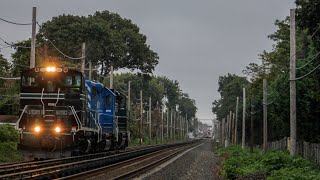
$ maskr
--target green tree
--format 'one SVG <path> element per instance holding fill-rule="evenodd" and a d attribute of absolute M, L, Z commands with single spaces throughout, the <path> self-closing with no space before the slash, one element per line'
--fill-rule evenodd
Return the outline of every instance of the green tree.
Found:
<path fill-rule="evenodd" d="M 155 67 L 158 63 L 158 55 L 150 49 L 150 46 L 146 44 L 146 36 L 140 33 L 139 27 L 130 20 L 120 17 L 120 15 L 106 11 L 101 11 L 87 17 L 82 17 L 70 15 L 62 15 L 54 18 L 50 21 L 45 22 L 41 27 L 39 31 L 39 36 L 41 44 L 49 44 L 48 49 L 48 55 L 54 57 L 59 61 L 68 60 L 64 56 L 57 52 L 57 50 L 47 41 L 50 40 L 60 49 L 66 54 L 73 57 L 81 57 L 81 45 L 85 42 L 87 47 L 86 54 L 86 59 L 92 61 L 96 68 L 101 67 L 100 74 L 104 75 L 108 74 L 111 65 L 113 65 L 115 70 L 122 68 L 126 68 L 132 70 L 137 69 L 144 73 L 152 73 Z M 79 60 L 74 60 L 73 62 L 79 65 Z"/>

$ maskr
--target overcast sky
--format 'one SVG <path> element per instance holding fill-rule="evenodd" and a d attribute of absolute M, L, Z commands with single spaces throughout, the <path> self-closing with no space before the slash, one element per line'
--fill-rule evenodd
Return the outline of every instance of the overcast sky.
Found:
<path fill-rule="evenodd" d="M 264 50 L 270 50 L 272 43 L 267 36 L 276 30 L 273 22 L 277 19 L 284 19 L 289 13 L 289 9 L 294 7 L 294 0 L 168 0 L 55 0 L 0 0 L 0 17 L 9 20 L 22 23 L 31 22 L 31 12 L 33 6 L 38 6 L 37 21 L 41 23 L 61 14 L 84 15 L 92 14 L 96 11 L 107 10 L 118 13 L 123 17 L 130 19 L 141 28 L 141 32 L 147 36 L 149 46 L 160 55 L 159 64 L 156 68 L 155 75 L 163 75 L 178 80 L 183 91 L 188 93 L 196 101 L 198 109 L 197 115 L 199 119 L 209 119 L 214 117 L 211 111 L 211 102 L 219 97 L 217 80 L 219 76 L 231 73 L 242 75 L 242 70 L 251 62 L 258 62 L 257 55 Z M 31 37 L 31 27 L 11 25 L 0 21 L 0 37 L 10 42 L 14 42 Z M 12 51 L 8 50 L 1 50 L 8 57 Z"/>

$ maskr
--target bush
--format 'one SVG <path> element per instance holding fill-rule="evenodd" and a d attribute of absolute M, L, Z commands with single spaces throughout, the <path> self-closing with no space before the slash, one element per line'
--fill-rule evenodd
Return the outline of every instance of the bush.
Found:
<path fill-rule="evenodd" d="M 16 129 L 12 126 L 8 124 L 4 124 L 6 125 L 0 125 L 0 142 L 15 142 L 17 143 L 19 139 L 19 135 Z"/>
<path fill-rule="evenodd" d="M 239 146 L 230 146 L 226 148 L 218 148 L 217 153 L 221 156 L 223 155 L 230 158 L 225 160 L 223 167 L 223 174 L 226 178 L 230 179 L 234 179 L 248 175 L 259 174 L 266 174 L 269 179 L 316 179 L 320 177 L 320 172 L 313 163 L 302 158 L 297 156 L 295 157 L 290 156 L 288 152 L 284 151 L 271 151 L 264 153 L 258 149 L 254 149 L 253 153 L 250 152 L 249 149 L 243 149 Z M 223 154 L 228 154 L 227 156 Z"/>
<path fill-rule="evenodd" d="M 0 162 L 9 162 L 22 160 L 22 155 L 20 153 L 17 149 L 17 143 L 15 142 L 1 142 L 0 145 Z"/>

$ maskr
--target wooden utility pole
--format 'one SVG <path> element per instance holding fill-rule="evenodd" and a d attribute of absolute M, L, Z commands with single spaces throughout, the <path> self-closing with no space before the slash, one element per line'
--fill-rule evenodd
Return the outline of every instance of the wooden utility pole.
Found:
<path fill-rule="evenodd" d="M 232 144 L 232 111 L 230 111 L 229 114 L 229 143 Z"/>
<path fill-rule="evenodd" d="M 170 140 L 174 139 L 173 138 L 173 111 L 171 108 L 170 114 L 171 112 L 170 121 Z"/>
<path fill-rule="evenodd" d="M 176 120 L 177 122 L 176 115 L 177 115 L 175 111 L 174 113 L 173 120 L 173 132 L 174 130 L 173 135 L 173 140 L 175 143 L 176 137 Z"/>
<path fill-rule="evenodd" d="M 254 108 L 253 101 L 254 97 L 252 95 L 251 100 L 251 126 L 250 141 L 250 151 L 253 152 L 253 148 L 254 136 L 254 129 L 253 131 L 254 125 Z"/>
<path fill-rule="evenodd" d="M 35 7 L 33 7 L 32 12 L 32 31 L 31 42 L 31 46 L 30 63 L 30 69 L 35 67 L 35 54 L 36 38 L 36 25 L 37 21 L 36 20 L 36 16 L 37 8 Z"/>
<path fill-rule="evenodd" d="M 149 144 L 151 144 L 152 132 L 152 121 L 151 114 L 152 116 L 151 105 L 151 97 L 149 97 Z"/>
<path fill-rule="evenodd" d="M 164 135 L 164 117 L 165 115 L 162 108 L 161 113 L 161 142 L 162 144 L 164 140 L 163 139 L 164 137 L 163 133 Z"/>
<path fill-rule="evenodd" d="M 267 131 L 267 81 L 265 77 L 263 80 L 263 149 L 265 153 L 267 150 L 267 136 L 268 138 Z"/>
<path fill-rule="evenodd" d="M 111 65 L 110 70 L 110 89 L 113 89 L 113 65 Z"/>
<path fill-rule="evenodd" d="M 128 116 L 127 120 L 127 124 L 128 140 L 130 141 L 131 132 L 130 129 L 130 125 L 131 121 L 130 123 L 131 118 L 130 120 L 131 116 L 131 81 L 129 81 L 128 84 L 128 96 L 127 109 L 128 113 L 127 111 L 128 115 L 126 116 Z"/>
<path fill-rule="evenodd" d="M 89 61 L 89 78 L 87 79 L 92 80 L 92 63 L 93 62 Z"/>
<path fill-rule="evenodd" d="M 139 142 L 141 146 L 142 143 L 142 131 L 143 117 L 143 106 L 142 93 L 142 89 L 140 92 L 140 122 L 139 131 L 140 141 Z"/>
<path fill-rule="evenodd" d="M 225 144 L 226 148 L 229 144 L 229 115 L 227 115 L 226 120 L 226 128 L 225 126 L 226 131 L 225 129 L 226 135 L 226 137 L 225 140 L 226 138 L 225 142 L 226 146 Z"/>
<path fill-rule="evenodd" d="M 233 114 L 232 118 L 233 116 L 232 123 L 233 121 L 232 126 L 232 131 L 233 137 L 232 135 L 233 140 L 232 138 L 232 143 L 235 144 L 235 113 L 233 113 Z"/>
<path fill-rule="evenodd" d="M 188 116 L 186 112 L 186 125 L 187 125 L 186 129 L 187 127 L 186 131 L 187 139 L 189 137 L 188 132 L 189 134 L 189 125 Z"/>
<path fill-rule="evenodd" d="M 295 9 L 291 9 L 290 12 L 290 80 L 290 130 L 290 154 L 292 155 L 296 155 L 296 79 L 296 40 L 295 19 Z"/>
<path fill-rule="evenodd" d="M 167 144 L 169 140 L 169 107 L 167 110 L 167 134 L 166 139 L 167 137 Z"/>
<path fill-rule="evenodd" d="M 221 139 L 221 143 L 224 147 L 225 145 L 225 118 L 222 119 L 222 122 L 221 135 L 222 133 L 221 137 L 222 141 Z"/>
<path fill-rule="evenodd" d="M 82 45 L 82 51 L 81 66 L 81 71 L 84 75 L 85 71 L 85 59 L 86 45 L 84 42 Z"/>
<path fill-rule="evenodd" d="M 243 88 L 243 111 L 242 126 L 242 146 L 243 150 L 245 146 L 245 124 L 246 108 L 246 99 L 245 88 Z"/>
<path fill-rule="evenodd" d="M 237 130 L 238 124 L 237 126 L 238 118 L 238 109 L 239 101 L 239 97 L 237 97 L 236 106 L 235 121 L 235 144 L 237 144 L 237 138 L 238 140 L 237 134 Z"/>

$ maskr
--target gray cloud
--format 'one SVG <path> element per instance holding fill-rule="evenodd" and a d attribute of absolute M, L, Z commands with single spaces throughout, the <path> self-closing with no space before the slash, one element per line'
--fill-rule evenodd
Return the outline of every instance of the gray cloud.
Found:
<path fill-rule="evenodd" d="M 124 0 L 120 1 L 116 0 L 105 1 L 99 0 L 41 0 L 36 1 L 18 0 L 1 0 L 0 17 L 19 22 L 30 22 L 32 6 L 38 6 L 38 21 L 43 22 L 49 20 L 54 16 L 62 14 L 86 15 L 91 14 L 98 10 L 107 10 L 118 13 L 122 16 L 130 19 L 140 27 L 142 32 L 148 37 L 148 42 L 154 50 L 158 52 L 160 57 L 160 62 L 156 69 L 155 74 L 167 76 L 180 82 L 182 89 L 195 99 L 199 110 L 197 116 L 201 119 L 212 118 L 211 107 L 211 102 L 215 99 L 219 98 L 217 81 L 219 76 L 228 73 L 241 74 L 242 70 L 251 62 L 258 62 L 257 54 L 266 49 L 271 49 L 271 43 L 265 36 L 275 31 L 274 20 L 282 19 L 289 14 L 289 9 L 294 7 L 294 0 L 244 0 L 240 1 L 234 0 L 203 0 L 199 1 L 191 0 L 160 0 L 156 1 L 144 0 Z M 25 27 L 10 25 L 6 23 L 0 22 L 0 37 L 12 41 L 22 40 L 30 37 L 32 27 Z M 2 52 L 7 56 L 11 51 L 6 50 Z"/>

